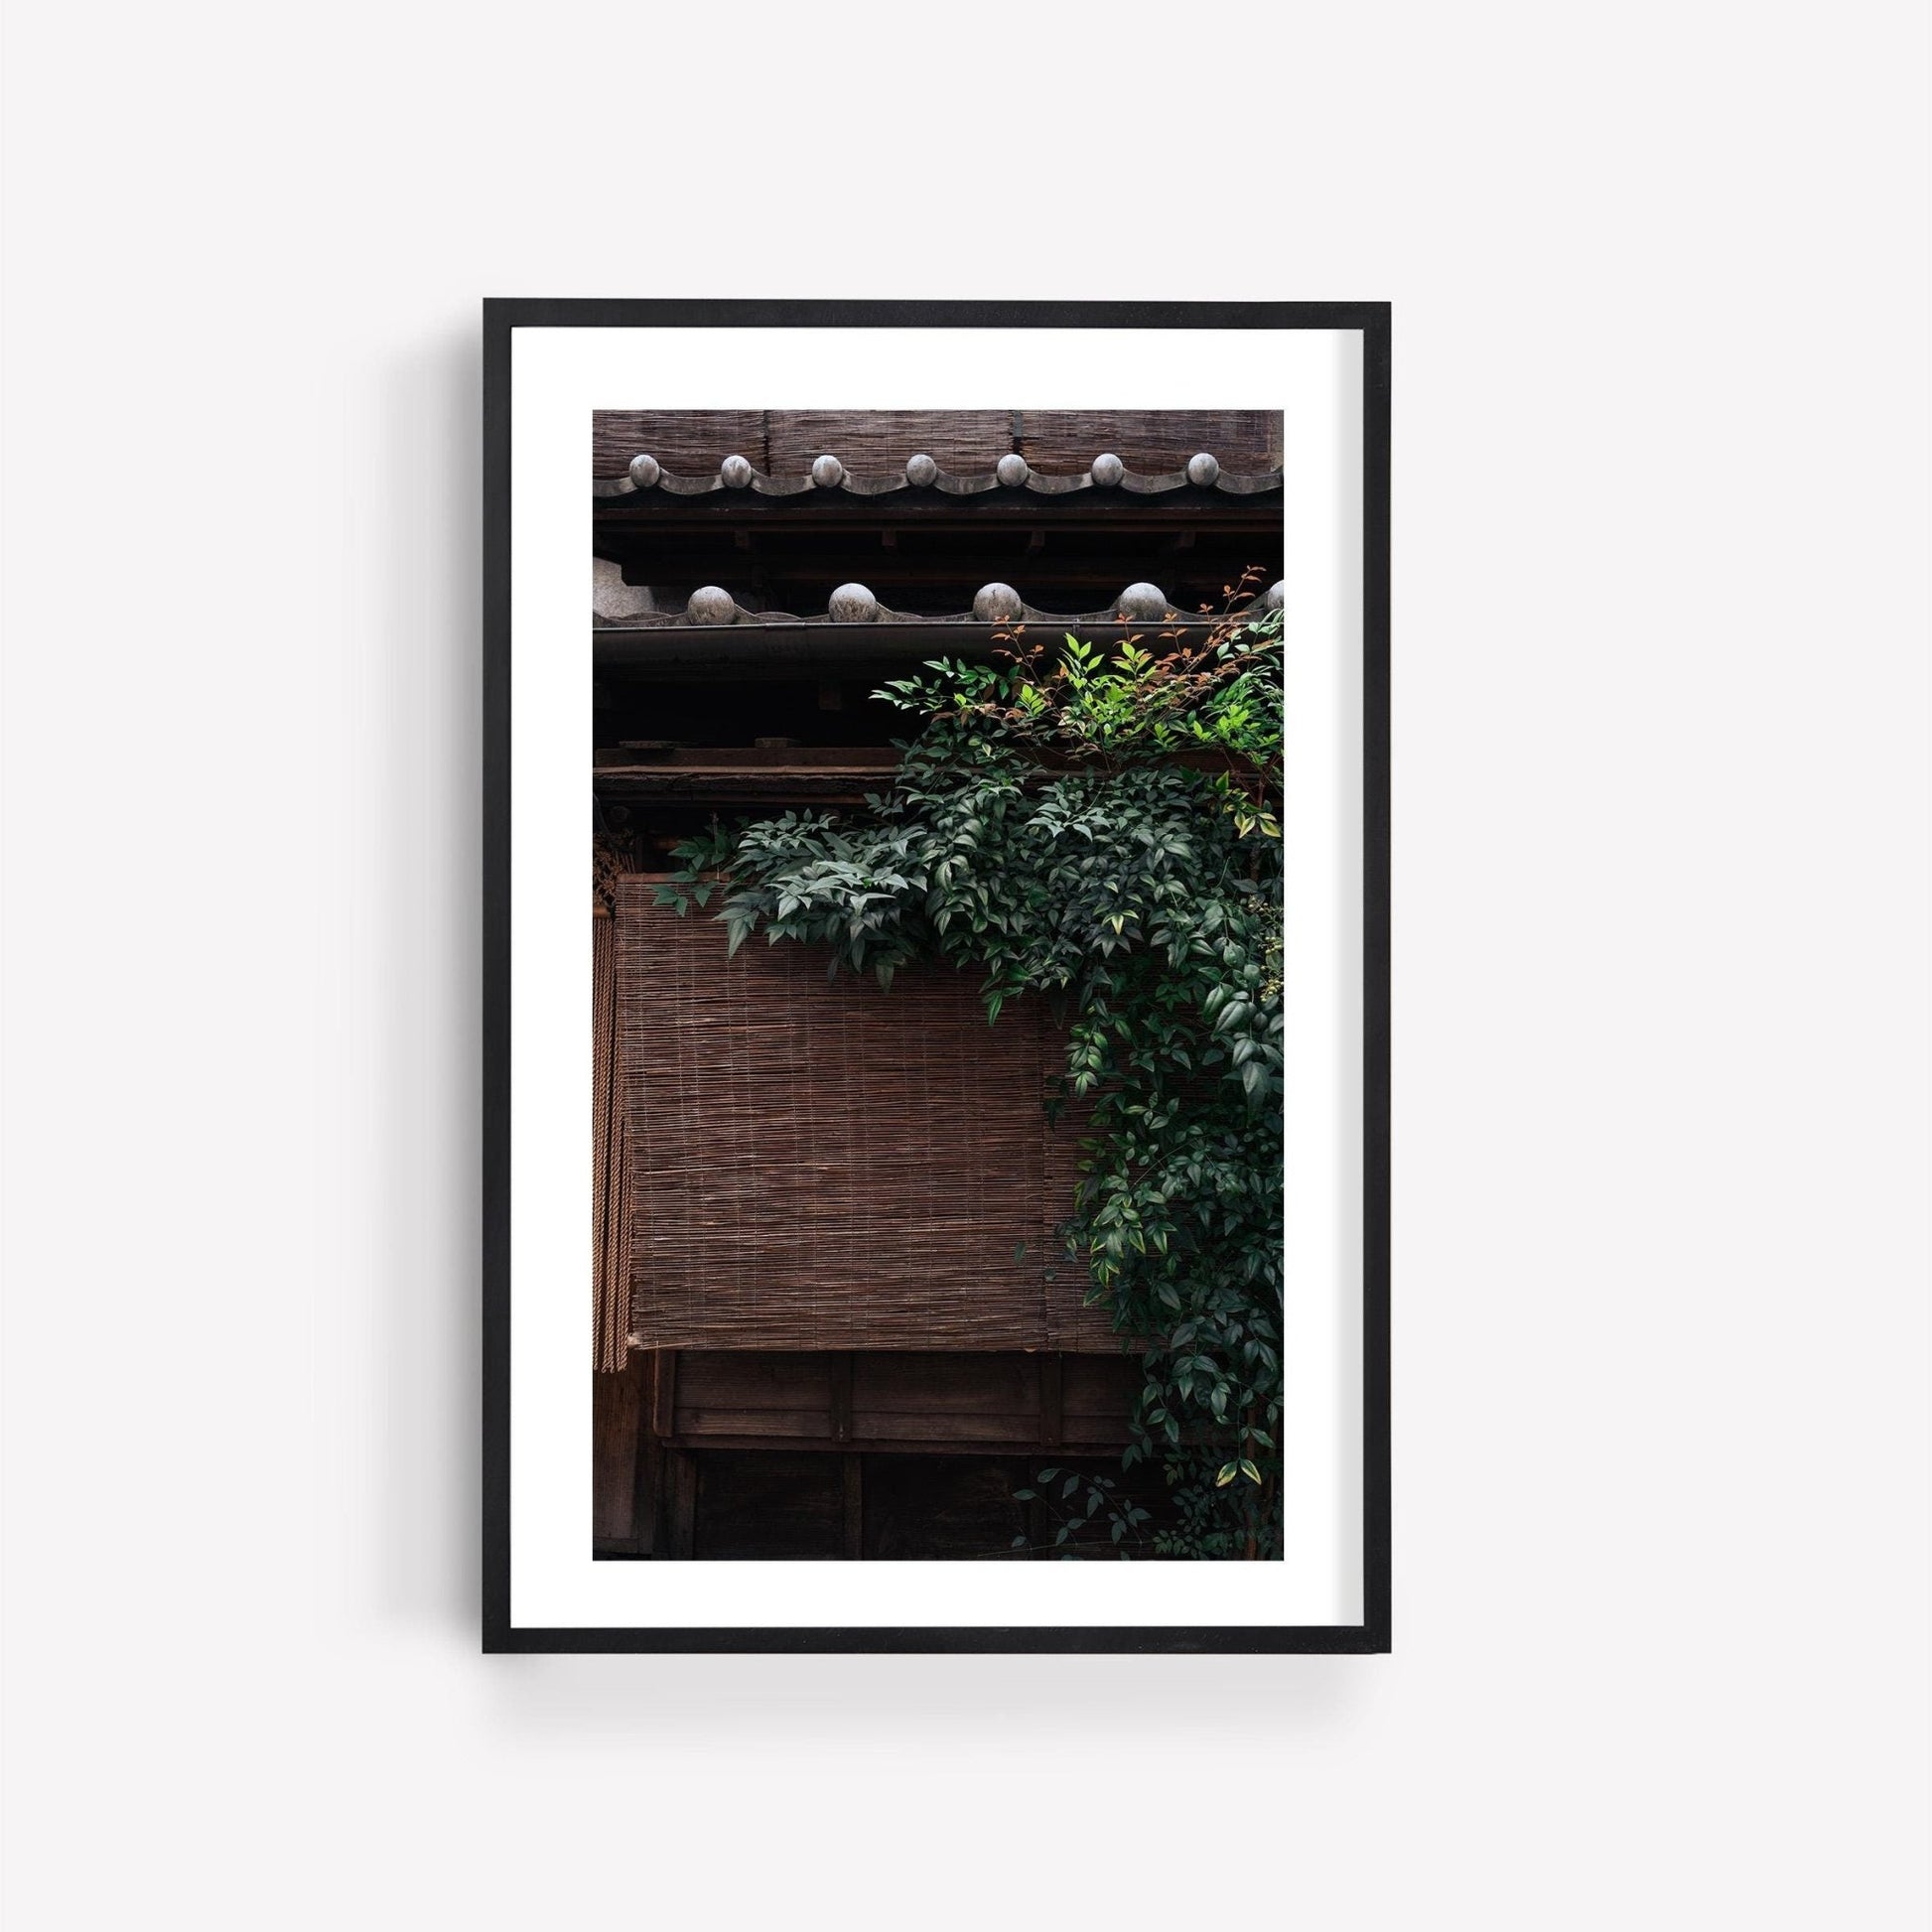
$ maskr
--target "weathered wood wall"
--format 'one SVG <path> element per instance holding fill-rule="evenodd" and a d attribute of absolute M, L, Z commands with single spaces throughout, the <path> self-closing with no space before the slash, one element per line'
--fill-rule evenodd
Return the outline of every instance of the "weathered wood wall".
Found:
<path fill-rule="evenodd" d="M 741 1351 L 637 1351 L 621 1374 L 594 1374 L 594 1552 L 600 1556 L 677 1559 L 735 1556 L 974 1557 L 1003 1552 L 1017 1530 L 1038 1528 L 1025 1510 L 1016 1519 L 1012 1493 L 1044 1458 L 1117 1476 L 1141 1370 L 1131 1357 Z"/>
<path fill-rule="evenodd" d="M 903 1450 L 1080 1446 L 1105 1449 L 1125 1445 L 1130 1408 L 1141 1378 L 1137 1361 L 1121 1355 L 1062 1355 L 1055 1353 L 909 1353 L 679 1350 L 668 1435 L 693 1449 L 710 1444 L 847 1447 Z"/>

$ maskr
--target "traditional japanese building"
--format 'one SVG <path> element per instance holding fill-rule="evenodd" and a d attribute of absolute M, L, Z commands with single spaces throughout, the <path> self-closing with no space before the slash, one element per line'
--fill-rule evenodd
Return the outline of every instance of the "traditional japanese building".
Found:
<path fill-rule="evenodd" d="M 1013 1493 L 1041 1462 L 1115 1470 L 1140 1373 L 1055 1237 L 1076 1183 L 1077 1121 L 1049 1125 L 1041 1102 L 1060 1044 L 1043 1008 L 988 1025 L 974 978 L 933 967 L 880 986 L 827 972 L 808 947 L 752 943 L 728 960 L 723 928 L 704 911 L 683 919 L 655 903 L 673 846 L 712 821 L 855 806 L 889 782 L 911 721 L 870 695 L 934 656 L 985 658 L 1016 625 L 1052 638 L 1201 633 L 1232 601 L 1280 599 L 1283 499 L 1280 415 L 1270 412 L 604 412 L 595 416 L 592 452 L 596 1017 L 594 1369 L 595 1550 L 610 1557 L 1009 1557 L 1040 1541 Z"/>

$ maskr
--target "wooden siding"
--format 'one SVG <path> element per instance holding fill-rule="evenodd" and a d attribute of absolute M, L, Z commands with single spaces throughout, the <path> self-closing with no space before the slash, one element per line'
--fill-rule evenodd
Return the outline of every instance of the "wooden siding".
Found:
<path fill-rule="evenodd" d="M 608 1557 L 690 1555 L 701 1543 L 700 1496 L 720 1455 L 817 1457 L 832 1473 L 799 1479 L 800 1508 L 820 1509 L 830 1538 L 832 1498 L 839 1500 L 839 1554 L 920 1554 L 917 1524 L 894 1513 L 917 1485 L 909 1475 L 874 1480 L 885 1459 L 997 1461 L 1004 1470 L 1002 1496 L 1026 1478 L 1012 1473 L 1011 1457 L 1086 1459 L 1114 1471 L 1142 1376 L 1137 1357 L 978 1354 L 694 1351 L 635 1352 L 621 1373 L 593 1375 L 594 1551 Z M 756 1493 L 757 1482 L 722 1476 L 717 1505 L 732 1515 Z"/>

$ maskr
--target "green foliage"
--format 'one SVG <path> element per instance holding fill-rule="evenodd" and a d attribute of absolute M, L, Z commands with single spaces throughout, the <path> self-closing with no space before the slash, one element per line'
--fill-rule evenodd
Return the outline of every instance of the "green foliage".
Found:
<path fill-rule="evenodd" d="M 1133 1545 L 1143 1544 L 1151 1513 L 1124 1496 L 1111 1478 L 1048 1466 L 1038 1470 L 1039 1490 L 1022 1487 L 1012 1492 L 1016 1501 L 1038 1502 L 1052 1530 L 1051 1543 L 1039 1546 L 1063 1561 L 1078 1560 L 1097 1544 L 1105 1556 L 1127 1558 Z M 1029 1536 L 1022 1534 L 1013 1538 L 1012 1549 L 1029 1548 Z"/>
<path fill-rule="evenodd" d="M 1020 998 L 1046 998 L 1069 1028 L 1066 1064 L 1047 1106 L 1079 1109 L 1083 1174 L 1066 1239 L 1089 1276 L 1088 1296 L 1143 1352 L 1146 1374 L 1125 1465 L 1159 1466 L 1173 1493 L 1176 1526 L 1153 1539 L 1155 1555 L 1220 1558 L 1280 1554 L 1282 1075 L 1281 618 L 1224 619 L 1204 644 L 1020 646 L 992 665 L 936 660 L 877 695 L 922 721 L 890 790 L 869 798 L 864 814 L 796 812 L 688 843 L 660 901 L 688 911 L 721 873 L 728 889 L 719 911 L 733 951 L 756 931 L 824 948 L 829 970 L 872 973 L 885 988 L 908 961 L 931 957 L 979 970 L 990 1024 Z"/>

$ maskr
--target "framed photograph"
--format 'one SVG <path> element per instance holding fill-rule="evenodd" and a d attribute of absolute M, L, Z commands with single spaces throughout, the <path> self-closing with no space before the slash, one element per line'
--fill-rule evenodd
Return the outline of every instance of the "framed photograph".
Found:
<path fill-rule="evenodd" d="M 1379 304 L 751 303 L 498 300 L 484 304 L 483 1648 L 493 1651 L 1385 1651 L 1390 1647 L 1389 1185 L 1389 308 Z"/>

